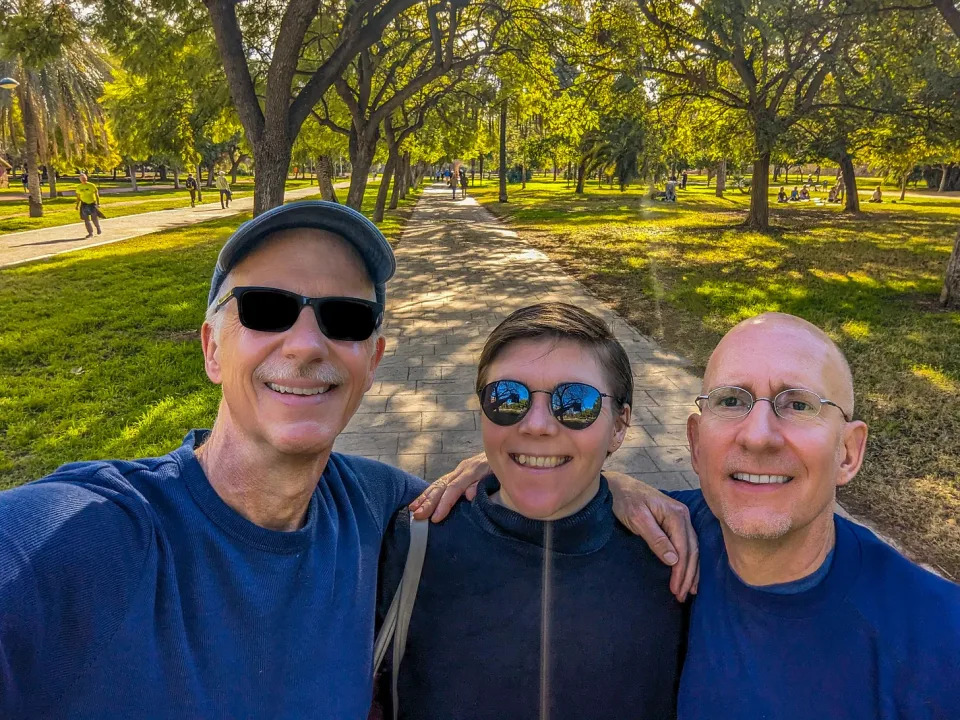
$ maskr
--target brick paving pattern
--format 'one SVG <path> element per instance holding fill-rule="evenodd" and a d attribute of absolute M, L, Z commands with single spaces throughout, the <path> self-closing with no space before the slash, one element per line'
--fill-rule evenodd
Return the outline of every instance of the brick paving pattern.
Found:
<path fill-rule="evenodd" d="M 479 405 L 473 390 L 478 355 L 488 333 L 513 310 L 538 301 L 562 300 L 585 308 L 607 320 L 626 350 L 633 364 L 635 391 L 632 426 L 621 449 L 610 458 L 607 468 L 622 470 L 662 489 L 688 489 L 700 486 L 690 466 L 685 434 L 685 419 L 695 408 L 691 401 L 700 389 L 700 379 L 684 370 L 685 361 L 639 333 L 540 252 L 523 241 L 471 198 L 454 201 L 442 185 L 425 189 L 396 250 L 398 271 L 388 287 L 388 306 L 385 330 L 387 349 L 372 389 L 365 397 L 359 411 L 335 445 L 336 450 L 379 459 L 431 480 L 454 468 L 460 460 L 481 450 Z"/>

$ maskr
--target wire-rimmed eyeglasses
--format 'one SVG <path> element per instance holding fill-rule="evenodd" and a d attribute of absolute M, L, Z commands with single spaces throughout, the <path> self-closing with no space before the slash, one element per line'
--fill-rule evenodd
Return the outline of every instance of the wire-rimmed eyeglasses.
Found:
<path fill-rule="evenodd" d="M 745 417 L 752 409 L 756 402 L 763 401 L 769 402 L 778 417 L 791 421 L 807 421 L 817 417 L 820 413 L 823 405 L 830 405 L 839 409 L 847 423 L 853 419 L 835 402 L 821 397 L 811 390 L 796 388 L 785 389 L 772 398 L 762 397 L 754 397 L 748 390 L 735 386 L 721 386 L 712 390 L 707 394 L 697 396 L 695 401 L 701 412 L 706 408 L 713 414 L 723 418 L 735 419 Z"/>

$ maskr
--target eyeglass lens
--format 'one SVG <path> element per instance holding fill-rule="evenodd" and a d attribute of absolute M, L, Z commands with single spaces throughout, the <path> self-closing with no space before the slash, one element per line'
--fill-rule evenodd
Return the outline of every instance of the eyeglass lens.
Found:
<path fill-rule="evenodd" d="M 550 394 L 551 412 L 561 424 L 571 429 L 583 429 L 589 426 L 598 418 L 602 408 L 602 395 L 599 390 L 583 383 L 561 383 Z M 483 388 L 480 395 L 481 406 L 485 415 L 497 425 L 506 426 L 516 424 L 526 415 L 532 404 L 532 392 L 521 382 L 509 380 L 501 380 L 490 383 Z"/>
<path fill-rule="evenodd" d="M 776 414 L 785 419 L 808 420 L 816 417 L 820 414 L 822 402 L 819 396 L 811 391 L 800 389 L 788 389 L 776 395 L 772 402 Z M 716 388 L 707 395 L 706 404 L 710 411 L 721 417 L 733 418 L 742 417 L 749 413 L 755 402 L 754 396 L 745 389 L 731 386 Z"/>
<path fill-rule="evenodd" d="M 278 290 L 262 289 L 250 289 L 238 293 L 238 310 L 241 323 L 249 329 L 267 332 L 282 332 L 295 325 L 302 307 L 302 301 L 298 295 Z M 324 335 L 333 340 L 362 341 L 368 339 L 376 328 L 377 312 L 373 307 L 362 302 L 339 298 L 335 299 L 321 299 L 312 303 L 319 328 Z"/>

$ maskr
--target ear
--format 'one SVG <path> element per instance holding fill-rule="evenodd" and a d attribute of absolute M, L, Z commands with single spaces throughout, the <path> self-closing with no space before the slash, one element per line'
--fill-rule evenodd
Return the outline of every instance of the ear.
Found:
<path fill-rule="evenodd" d="M 375 371 L 383 357 L 385 350 L 385 338 L 381 335 L 377 338 L 373 354 L 371 357 L 366 380 L 364 387 L 364 394 L 371 389 L 375 376 Z"/>
<path fill-rule="evenodd" d="M 840 454 L 840 462 L 839 471 L 836 483 L 838 487 L 846 484 L 854 478 L 862 465 L 865 454 L 865 450 L 868 431 L 867 425 L 861 421 L 853 421 L 845 424 L 838 454 Z"/>
<path fill-rule="evenodd" d="M 699 449 L 699 424 L 703 415 L 696 413 L 691 413 L 687 420 L 686 425 L 688 444 L 690 448 L 690 457 L 693 470 L 699 475 L 699 459 L 698 455 Z"/>
<path fill-rule="evenodd" d="M 625 404 L 620 413 L 615 419 L 614 433 L 608 446 L 608 455 L 616 451 L 622 444 L 625 438 L 626 433 L 629 427 L 632 414 L 632 409 L 630 405 Z"/>
<path fill-rule="evenodd" d="M 206 373 L 211 382 L 218 385 L 222 383 L 222 370 L 219 358 L 219 345 L 215 339 L 213 328 L 206 320 L 201 327 L 201 340 L 204 359 L 204 364 Z"/>

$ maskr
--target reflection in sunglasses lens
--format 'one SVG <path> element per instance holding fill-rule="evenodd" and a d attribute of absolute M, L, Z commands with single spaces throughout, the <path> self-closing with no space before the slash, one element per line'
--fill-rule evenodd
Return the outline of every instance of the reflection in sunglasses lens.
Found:
<path fill-rule="evenodd" d="M 552 407 L 554 414 L 563 425 L 572 429 L 582 429 L 587 427 L 595 421 L 600 413 L 602 405 L 602 396 L 596 389 L 588 385 L 580 383 L 567 383 L 557 387 L 552 396 Z"/>
<path fill-rule="evenodd" d="M 530 395 L 528 389 L 522 384 L 512 381 L 497 381 L 486 386 L 482 400 L 482 406 L 485 413 L 490 420 L 500 425 L 511 425 L 517 423 L 521 419 L 530 407 Z"/>

